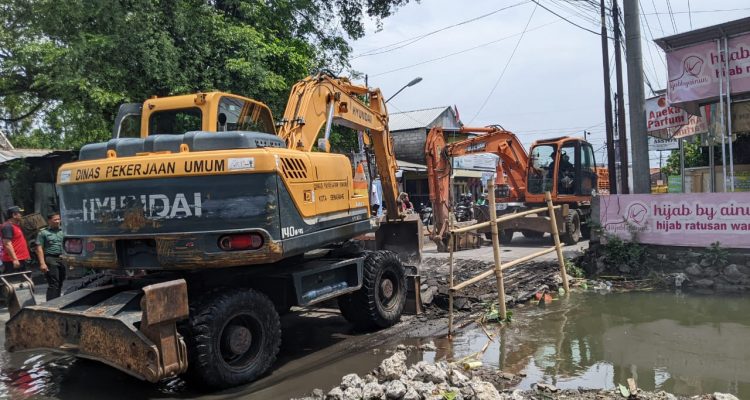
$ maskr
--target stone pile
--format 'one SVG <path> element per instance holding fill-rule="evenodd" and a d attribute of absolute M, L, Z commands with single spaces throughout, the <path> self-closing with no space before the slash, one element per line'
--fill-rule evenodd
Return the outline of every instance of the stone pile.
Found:
<path fill-rule="evenodd" d="M 363 377 L 353 374 L 349 374 L 343 377 L 340 385 L 331 389 L 327 394 L 317 388 L 307 400 L 350 400 L 354 399 L 373 400 L 442 400 L 448 398 L 458 400 L 492 400 L 505 399 L 491 383 L 476 378 L 470 379 L 460 368 L 445 362 L 430 363 L 422 361 L 409 367 L 406 366 L 406 354 L 402 351 L 396 351 L 392 356 L 384 360 L 375 370 Z"/>

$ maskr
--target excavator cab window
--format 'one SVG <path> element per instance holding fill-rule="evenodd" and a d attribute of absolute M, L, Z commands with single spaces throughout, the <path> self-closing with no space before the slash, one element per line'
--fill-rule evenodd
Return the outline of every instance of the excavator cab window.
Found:
<path fill-rule="evenodd" d="M 539 194 L 553 190 L 554 176 L 554 168 L 557 146 L 553 144 L 542 144 L 534 147 L 531 152 L 531 167 L 528 172 L 528 188 L 529 192 Z"/>
<path fill-rule="evenodd" d="M 557 183 L 558 194 L 565 195 L 572 195 L 580 193 L 580 179 L 576 178 L 580 175 L 576 172 L 580 169 L 580 165 L 578 153 L 578 147 L 576 142 L 569 142 L 562 145 L 559 156 L 559 165 L 557 175 L 558 185 Z"/>
<path fill-rule="evenodd" d="M 198 108 L 188 108 L 184 109 L 177 109 L 154 112 L 149 118 L 149 135 L 162 134 L 183 134 L 190 131 L 198 131 L 202 130 L 202 111 Z"/>
<path fill-rule="evenodd" d="M 223 96 L 219 102 L 219 106 L 216 132 L 239 130 L 275 134 L 275 130 L 271 116 L 267 109 L 255 103 L 235 97 Z"/>
<path fill-rule="evenodd" d="M 590 195 L 598 186 L 598 177 L 593 148 L 589 143 L 585 142 L 581 144 L 581 178 L 580 195 Z"/>

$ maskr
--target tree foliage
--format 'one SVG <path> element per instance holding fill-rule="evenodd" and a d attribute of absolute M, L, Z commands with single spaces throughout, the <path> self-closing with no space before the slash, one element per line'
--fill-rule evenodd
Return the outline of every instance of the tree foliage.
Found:
<path fill-rule="evenodd" d="M 363 37 L 365 20 L 372 17 L 377 23 L 410 0 L 27 0 L 0 0 L 4 26 L 0 32 L 0 128 L 4 125 L 17 147 L 78 147 L 85 143 L 108 138 L 117 105 L 123 102 L 140 102 L 152 95 L 165 95 L 212 90 L 230 91 L 267 102 L 277 116 L 282 112 L 291 85 L 317 68 L 326 67 L 339 71 L 348 66 L 347 58 L 351 50 L 346 40 Z"/>
<path fill-rule="evenodd" d="M 699 142 L 689 143 L 691 142 L 684 141 L 685 168 L 697 167 L 705 165 L 704 161 L 704 157 L 701 151 L 700 144 Z M 667 160 L 666 165 L 662 168 L 665 174 L 675 176 L 680 174 L 680 151 L 672 151 Z"/>

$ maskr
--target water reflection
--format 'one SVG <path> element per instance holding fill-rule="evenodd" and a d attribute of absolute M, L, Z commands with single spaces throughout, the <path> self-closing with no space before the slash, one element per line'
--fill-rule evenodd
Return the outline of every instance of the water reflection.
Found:
<path fill-rule="evenodd" d="M 507 372 L 527 374 L 520 384 L 523 389 L 536 382 L 544 381 L 562 388 L 611 388 L 619 384 L 625 384 L 628 378 L 635 378 L 639 387 L 649 390 L 665 390 L 676 394 L 689 395 L 719 391 L 733 393 L 742 398 L 750 398 L 750 299 L 742 297 L 726 297 L 655 293 L 598 294 L 573 294 L 570 298 L 555 302 L 544 309 L 532 309 L 524 314 L 524 324 L 521 330 L 513 326 L 500 332 L 500 341 L 492 345 L 484 355 L 484 362 L 497 366 Z M 462 334 L 454 343 L 457 352 L 456 357 L 477 351 L 486 343 L 487 337 L 480 329 Z"/>

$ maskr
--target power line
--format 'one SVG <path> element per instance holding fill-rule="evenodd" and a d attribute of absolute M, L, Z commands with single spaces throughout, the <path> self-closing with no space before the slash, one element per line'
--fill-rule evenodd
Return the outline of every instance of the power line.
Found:
<path fill-rule="evenodd" d="M 654 0 L 651 0 L 654 11 L 661 30 L 663 33 L 667 33 L 666 32 L 663 27 L 661 20 L 659 17 L 659 13 Z"/>
<path fill-rule="evenodd" d="M 669 14 L 672 24 L 675 33 L 679 32 L 678 31 L 675 19 L 670 0 L 666 0 L 667 5 Z"/>
<path fill-rule="evenodd" d="M 692 20 L 692 16 L 691 9 L 690 0 L 687 0 L 688 10 L 689 18 L 690 28 L 692 31 L 693 27 Z"/>
<path fill-rule="evenodd" d="M 465 49 L 427 60 L 390 70 L 370 75 L 371 77 L 375 77 L 384 75 L 410 68 L 421 65 L 445 59 L 457 55 L 461 54 L 502 41 L 521 35 L 523 33 L 518 33 L 503 37 L 498 39 Z M 556 23 L 560 20 L 556 20 L 535 27 L 527 30 L 528 33 Z"/>
<path fill-rule="evenodd" d="M 591 24 L 595 27 L 599 27 L 600 22 L 599 19 L 598 14 L 593 16 L 588 12 L 590 10 L 578 7 L 571 3 L 567 1 L 563 0 L 548 0 L 558 8 L 564 12 L 581 19 Z"/>
<path fill-rule="evenodd" d="M 579 28 L 599 36 L 601 36 L 601 33 L 587 28 L 580 25 L 574 22 L 573 22 L 557 13 L 553 11 L 541 4 L 536 0 L 532 0 L 534 3 L 560 18 L 569 23 Z"/>
<path fill-rule="evenodd" d="M 490 16 L 502 11 L 521 5 L 531 2 L 527 0 L 510 5 L 470 19 L 423 34 L 409 38 L 387 45 L 365 51 L 350 58 L 352 60 L 357 58 L 381 54 L 396 50 L 407 46 L 427 37 L 446 30 L 473 22 Z"/>
<path fill-rule="evenodd" d="M 469 122 L 469 126 L 473 121 L 481 112 L 493 94 L 505 73 L 517 50 L 523 38 L 534 15 L 538 5 L 536 1 L 533 2 L 537 4 L 532 11 L 522 33 L 517 42 L 513 50 L 500 75 L 497 79 L 493 87 L 476 113 Z"/>
<path fill-rule="evenodd" d="M 750 8 L 733 8 L 731 9 L 725 9 L 703 10 L 681 11 L 674 11 L 673 14 L 678 14 L 699 13 L 713 13 L 722 12 L 743 11 L 750 10 Z M 653 13 L 643 13 L 643 15 L 669 15 L 669 13 L 659 12 L 657 11 Z"/>

